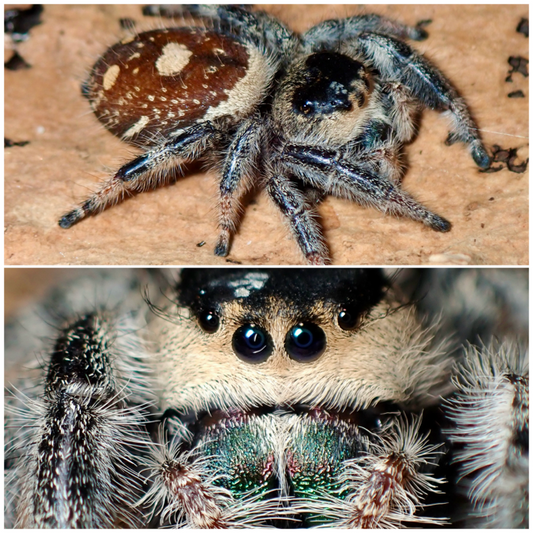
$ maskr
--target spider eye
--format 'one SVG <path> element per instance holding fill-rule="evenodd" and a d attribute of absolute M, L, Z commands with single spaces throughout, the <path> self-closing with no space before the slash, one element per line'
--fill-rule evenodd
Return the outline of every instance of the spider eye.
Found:
<path fill-rule="evenodd" d="M 245 324 L 237 329 L 234 334 L 232 344 L 235 354 L 241 359 L 250 363 L 260 363 L 265 361 L 271 355 L 273 348 L 273 343 L 271 338 L 267 331 L 260 327 L 253 324 Z"/>
<path fill-rule="evenodd" d="M 288 333 L 286 337 L 285 344 L 286 351 L 292 359 L 301 362 L 309 362 L 315 360 L 324 352 L 326 345 L 326 337 L 324 331 L 318 326 L 312 323 L 302 323 L 292 328 Z"/>
<path fill-rule="evenodd" d="M 219 329 L 220 323 L 220 319 L 216 312 L 212 310 L 201 311 L 198 317 L 198 321 L 201 328 L 207 333 L 215 333 Z"/>
<path fill-rule="evenodd" d="M 338 315 L 338 323 L 340 328 L 347 331 L 353 330 L 357 328 L 360 322 L 360 313 L 354 308 L 343 308 Z"/>

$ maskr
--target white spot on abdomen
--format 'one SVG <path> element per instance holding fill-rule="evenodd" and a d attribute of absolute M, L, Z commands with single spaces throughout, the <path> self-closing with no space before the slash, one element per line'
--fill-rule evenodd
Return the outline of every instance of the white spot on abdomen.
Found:
<path fill-rule="evenodd" d="M 247 46 L 248 56 L 248 67 L 245 75 L 230 89 L 224 92 L 229 96 L 226 100 L 215 106 L 210 107 L 203 118 L 210 120 L 226 115 L 230 115 L 238 118 L 248 115 L 263 98 L 266 90 L 270 83 L 275 71 L 270 61 L 258 50 L 252 46 Z"/>
<path fill-rule="evenodd" d="M 163 49 L 162 53 L 156 62 L 156 67 L 159 74 L 163 76 L 170 76 L 179 74 L 188 63 L 192 53 L 185 45 L 177 43 L 168 43 Z"/>
<path fill-rule="evenodd" d="M 113 87 L 118 76 L 120 72 L 120 67 L 117 65 L 112 65 L 106 72 L 103 77 L 103 86 L 104 90 L 108 90 Z"/>
<path fill-rule="evenodd" d="M 123 138 L 126 138 L 131 137 L 136 134 L 142 131 L 149 121 L 149 118 L 146 116 L 142 116 L 137 123 L 136 123 L 131 127 L 123 134 Z"/>

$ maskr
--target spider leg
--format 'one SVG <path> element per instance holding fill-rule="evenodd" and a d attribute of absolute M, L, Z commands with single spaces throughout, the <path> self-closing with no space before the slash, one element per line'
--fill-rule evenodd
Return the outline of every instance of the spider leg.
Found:
<path fill-rule="evenodd" d="M 255 175 L 262 144 L 264 129 L 261 125 L 261 120 L 258 115 L 245 121 L 239 128 L 228 150 L 222 169 L 222 179 L 220 184 L 219 219 L 220 234 L 215 249 L 215 254 L 224 257 L 228 255 L 232 235 L 235 233 L 240 212 L 240 199 L 251 185 L 251 178 Z"/>
<path fill-rule="evenodd" d="M 150 6 L 145 9 L 145 13 L 153 15 L 163 13 L 167 16 L 188 14 L 197 17 L 209 19 L 214 22 L 222 31 L 226 31 L 233 35 L 237 35 L 247 41 L 267 50 L 274 58 L 287 58 L 288 54 L 300 43 L 290 30 L 278 20 L 263 11 L 251 11 L 245 6 L 209 4 L 187 4 L 185 5 L 161 6 Z"/>
<path fill-rule="evenodd" d="M 454 381 L 458 389 L 448 402 L 447 409 L 448 418 L 453 421 L 446 433 L 451 442 L 454 461 L 458 466 L 457 478 L 468 497 L 470 509 L 466 527 L 509 528 L 527 528 L 529 523 L 528 515 L 529 471 L 529 365 L 527 349 L 507 341 L 500 345 L 494 341 L 491 345 L 478 348 L 468 345 Z"/>
<path fill-rule="evenodd" d="M 301 38 L 304 50 L 309 53 L 326 49 L 334 49 L 339 47 L 343 43 L 357 36 L 363 32 L 375 32 L 393 36 L 403 39 L 407 38 L 418 41 L 421 41 L 427 38 L 428 34 L 423 28 L 425 22 L 420 23 L 414 27 L 402 24 L 396 21 L 374 14 L 354 16 L 343 19 L 338 19 L 328 20 L 318 24 L 303 34 Z"/>
<path fill-rule="evenodd" d="M 301 191 L 289 177 L 282 172 L 272 172 L 267 185 L 267 192 L 284 216 L 288 219 L 291 230 L 308 262 L 318 265 L 329 263 L 328 251 L 322 237 L 320 227 L 317 221 L 317 215 L 316 208 L 310 205 L 307 195 Z"/>
<path fill-rule="evenodd" d="M 383 102 L 390 117 L 393 129 L 396 133 L 396 136 L 399 142 L 409 142 L 416 135 L 416 116 L 421 106 L 412 95 L 411 91 L 400 83 L 391 81 L 382 83 Z"/>
<path fill-rule="evenodd" d="M 415 97 L 428 107 L 440 111 L 447 111 L 452 120 L 452 127 L 447 142 L 450 143 L 460 141 L 468 145 L 473 159 L 480 168 L 487 168 L 490 164 L 490 158 L 483 146 L 476 124 L 471 116 L 466 104 L 442 73 L 408 45 L 392 37 L 375 33 L 364 32 L 357 37 L 357 42 L 362 48 L 365 54 L 383 75 L 387 79 L 398 81 L 409 88 Z"/>
<path fill-rule="evenodd" d="M 102 184 L 95 193 L 75 209 L 64 215 L 59 221 L 60 227 L 67 229 L 88 216 L 100 212 L 122 200 L 125 196 L 133 193 L 142 192 L 159 186 L 165 179 L 165 174 L 156 172 L 169 167 L 179 167 L 180 162 L 197 159 L 214 143 L 218 132 L 209 121 L 190 127 L 162 146 L 152 149 L 134 159 L 120 168 L 112 178 Z"/>
<path fill-rule="evenodd" d="M 20 494 L 16 527 L 55 528 L 110 528 L 121 522 L 132 527 L 140 525 L 132 510 L 140 492 L 140 484 L 131 451 L 143 449 L 147 439 L 140 430 L 143 418 L 139 410 L 125 407 L 126 396 L 114 367 L 111 347 L 108 343 L 112 326 L 95 312 L 81 317 L 64 328 L 56 340 L 47 373 L 43 400 L 35 417 L 36 429 L 29 442 L 24 443 L 23 458 L 18 474 L 23 481 Z"/>
<path fill-rule="evenodd" d="M 283 155 L 284 164 L 303 181 L 332 195 L 346 197 L 364 205 L 370 205 L 386 213 L 404 216 L 421 222 L 430 227 L 435 231 L 446 232 L 451 229 L 451 224 L 444 219 L 428 210 L 387 178 L 358 165 L 347 161 L 339 157 L 337 152 L 297 145 L 288 145 L 284 148 Z"/>
<path fill-rule="evenodd" d="M 407 140 L 411 134 L 413 125 L 410 109 L 400 103 L 400 98 L 393 98 L 398 105 L 395 111 L 391 111 L 391 117 L 392 125 L 379 120 L 373 120 L 368 123 L 358 137 L 345 144 L 342 151 L 342 158 L 349 160 L 357 160 L 360 164 L 364 163 L 370 170 L 384 176 L 395 183 L 400 183 L 403 175 L 402 155 L 398 141 L 393 135 L 393 128 L 400 140 Z M 393 91 L 400 94 L 404 92 L 403 91 Z"/>

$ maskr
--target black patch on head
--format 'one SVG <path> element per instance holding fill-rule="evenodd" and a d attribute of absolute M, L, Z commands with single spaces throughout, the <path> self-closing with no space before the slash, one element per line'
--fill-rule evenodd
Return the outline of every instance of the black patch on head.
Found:
<path fill-rule="evenodd" d="M 217 311 L 223 303 L 236 299 L 244 306 L 255 309 L 261 309 L 272 297 L 282 300 L 296 309 L 308 309 L 317 301 L 331 302 L 361 313 L 369 310 L 381 301 L 386 285 L 385 277 L 380 269 L 337 269 L 323 268 L 301 269 L 243 269 L 239 268 L 209 269 L 187 269 L 183 270 L 180 283 L 177 288 L 179 303 L 183 306 L 190 308 L 197 317 L 200 312 L 207 310 Z"/>
<path fill-rule="evenodd" d="M 292 101 L 294 111 L 303 115 L 330 114 L 336 111 L 348 111 L 352 109 L 353 104 L 349 97 L 357 92 L 356 96 L 359 106 L 364 105 L 364 95 L 352 86 L 353 82 L 362 79 L 367 83 L 364 74 L 365 70 L 363 64 L 339 53 L 319 52 L 308 57 L 305 64 L 305 69 L 301 87 L 295 90 Z"/>

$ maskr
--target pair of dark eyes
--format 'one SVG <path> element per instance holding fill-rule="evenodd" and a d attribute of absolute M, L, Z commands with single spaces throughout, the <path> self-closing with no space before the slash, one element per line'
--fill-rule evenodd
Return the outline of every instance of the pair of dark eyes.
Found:
<path fill-rule="evenodd" d="M 326 347 L 326 337 L 324 331 L 317 325 L 310 322 L 304 322 L 292 327 L 287 334 L 285 340 L 285 349 L 291 358 L 300 362 L 309 362 L 317 359 L 324 351 Z M 257 325 L 250 323 L 241 326 L 235 331 L 232 341 L 233 350 L 238 357 L 250 363 L 260 363 L 266 361 L 271 354 L 274 346 L 271 336 L 265 329 Z M 214 333 L 218 330 L 220 323 L 218 315 L 210 310 L 199 314 L 199 325 L 208 333 Z M 359 313 L 344 308 L 338 315 L 338 323 L 341 328 L 347 330 L 353 329 L 359 324 Z"/>
<path fill-rule="evenodd" d="M 291 358 L 299 362 L 309 362 L 317 359 L 324 351 L 326 347 L 326 337 L 324 331 L 314 323 L 301 323 L 291 328 L 285 337 L 285 350 Z M 254 363 L 260 363 L 266 361 L 273 351 L 274 344 L 270 335 L 264 328 L 253 324 L 244 324 L 235 331 L 232 341 L 233 350 L 238 357 L 247 362 Z"/>

